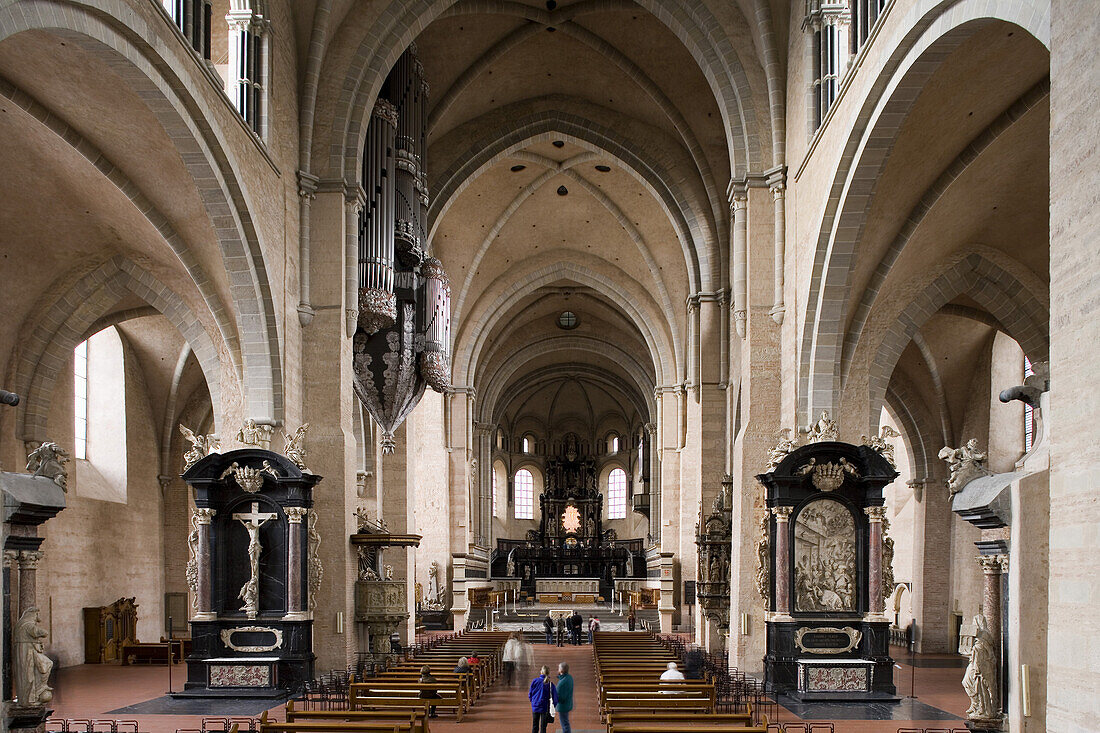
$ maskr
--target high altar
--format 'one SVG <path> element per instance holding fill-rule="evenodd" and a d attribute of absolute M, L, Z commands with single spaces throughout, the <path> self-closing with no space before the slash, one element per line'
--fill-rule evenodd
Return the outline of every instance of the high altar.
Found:
<path fill-rule="evenodd" d="M 766 487 L 768 514 L 759 548 L 762 562 L 760 584 L 767 606 L 765 676 L 776 691 L 804 699 L 861 700 L 892 698 L 896 690 L 892 680 L 893 662 L 889 655 L 889 623 L 883 614 L 884 573 L 889 573 L 889 557 L 884 562 L 883 488 L 898 475 L 889 461 L 874 448 L 824 440 L 793 449 L 774 465 L 774 469 L 756 477 Z"/>
<path fill-rule="evenodd" d="M 530 594 L 553 592 L 537 585 L 551 579 L 590 581 L 591 586 L 579 590 L 588 594 L 597 593 L 609 599 L 615 578 L 644 576 L 645 570 L 644 548 L 642 539 L 618 540 L 613 530 L 603 528 L 603 494 L 599 491 L 596 459 L 579 455 L 577 435 L 565 435 L 561 456 L 546 459 L 546 490 L 539 496 L 540 522 L 538 530 L 530 530 L 524 540 L 499 539 L 497 543 L 497 559 L 493 565 L 493 577 L 520 578 L 522 588 Z"/>
<path fill-rule="evenodd" d="M 311 596 L 321 576 L 313 552 L 316 545 L 312 489 L 322 478 L 302 469 L 287 457 L 256 446 L 201 458 L 182 475 L 196 496 L 189 542 L 191 553 L 187 576 L 195 599 L 191 620 L 192 652 L 187 658 L 188 678 L 182 696 L 282 697 L 313 677 Z"/>

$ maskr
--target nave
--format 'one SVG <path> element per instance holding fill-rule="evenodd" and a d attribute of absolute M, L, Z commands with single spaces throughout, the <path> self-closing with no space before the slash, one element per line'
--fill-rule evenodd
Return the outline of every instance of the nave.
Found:
<path fill-rule="evenodd" d="M 217 732 L 219 723 L 227 717 L 242 721 L 242 732 L 249 718 L 256 720 L 267 705 L 263 702 L 232 701 L 228 706 L 192 702 L 189 710 L 208 713 L 179 714 L 140 714 L 168 691 L 168 670 L 164 667 L 82 665 L 63 669 L 58 678 L 55 716 L 47 731 L 61 731 L 61 721 L 119 721 L 119 730 L 128 730 L 121 721 L 135 721 L 141 733 L 182 733 L 204 730 Z M 897 707 L 873 704 L 838 706 L 819 704 L 765 707 L 771 724 L 767 731 L 803 731 L 802 725 L 816 721 L 832 723 L 834 733 L 893 733 L 899 729 L 948 731 L 961 725 L 969 702 L 960 687 L 963 670 L 948 654 L 916 654 L 911 659 L 902 648 L 891 649 L 898 665 L 895 676 L 901 696 L 916 693 L 916 700 L 904 699 Z M 432 733 L 456 733 L 460 731 L 528 731 L 532 717 L 527 698 L 528 685 L 543 664 L 555 672 L 560 661 L 568 663 L 575 682 L 575 709 L 570 718 L 574 733 L 607 733 L 608 727 L 599 714 L 592 645 L 547 645 L 540 640 L 533 644 L 533 660 L 518 671 L 514 688 L 507 687 L 503 676 L 488 688 L 458 723 L 448 711 L 429 722 Z M 186 665 L 176 664 L 173 669 L 174 689 L 180 689 Z M 284 704 L 268 708 L 270 720 L 286 720 Z M 74 733 L 86 730 L 74 722 L 69 728 Z M 678 635 L 679 641 L 690 644 L 690 636 Z M 548 730 L 561 731 L 556 724 Z M 296 701 L 296 707 L 310 707 Z M 94 730 L 106 729 L 99 723 Z M 527 635 L 534 642 L 536 633 Z"/>

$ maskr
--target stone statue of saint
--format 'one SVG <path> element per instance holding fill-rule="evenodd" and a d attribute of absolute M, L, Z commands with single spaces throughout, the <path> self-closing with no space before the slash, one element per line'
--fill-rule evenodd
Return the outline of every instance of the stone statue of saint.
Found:
<path fill-rule="evenodd" d="M 514 560 L 515 547 L 508 552 L 507 560 L 506 575 L 509 577 L 515 577 L 516 572 L 516 568 Z"/>
<path fill-rule="evenodd" d="M 969 663 L 965 671 L 962 684 L 971 702 L 967 715 L 969 719 L 984 720 L 1000 717 L 1000 709 L 998 692 L 996 643 L 988 627 L 988 623 L 983 614 L 979 613 L 975 618 L 975 639 L 971 650 Z"/>
<path fill-rule="evenodd" d="M 947 485 L 952 496 L 957 493 L 972 480 L 979 477 L 990 475 L 990 471 L 985 468 L 984 464 L 987 454 L 979 449 L 977 440 L 972 438 L 963 446 L 959 448 L 943 447 L 937 456 L 947 462 L 950 473 Z"/>
<path fill-rule="evenodd" d="M 14 666 L 13 673 L 15 693 L 20 705 L 27 706 L 43 705 L 53 699 L 52 690 L 46 683 L 54 664 L 45 653 L 43 640 L 48 634 L 41 626 L 39 612 L 36 607 L 30 607 L 22 614 L 13 631 L 13 646 Z"/>
<path fill-rule="evenodd" d="M 245 445 L 250 445 L 267 448 L 273 431 L 272 427 L 268 425 L 258 425 L 254 419 L 248 418 L 236 435 L 236 440 Z"/>

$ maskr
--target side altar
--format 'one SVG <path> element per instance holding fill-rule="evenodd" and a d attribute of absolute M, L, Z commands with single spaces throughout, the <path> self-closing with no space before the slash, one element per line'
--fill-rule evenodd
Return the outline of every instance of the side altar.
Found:
<path fill-rule="evenodd" d="M 292 459 L 257 446 L 223 453 L 213 453 L 197 459 L 182 476 L 193 489 L 195 501 L 188 540 L 191 556 L 186 572 L 193 599 L 191 622 L 192 652 L 187 658 L 188 674 L 184 690 L 176 697 L 285 697 L 313 677 L 312 628 L 312 593 L 321 577 L 312 550 L 317 546 L 312 490 L 322 478 L 309 472 Z"/>
<path fill-rule="evenodd" d="M 876 438 L 861 447 L 836 440 L 835 425 L 825 415 L 810 432 L 810 442 L 798 448 L 789 440 L 773 451 L 771 470 L 756 477 L 765 486 L 768 513 L 761 526 L 759 586 L 767 607 L 765 681 L 778 693 L 787 693 L 804 700 L 894 700 L 893 661 L 889 655 L 889 621 L 883 614 L 884 592 L 892 586 L 883 579 L 889 574 L 892 545 L 884 533 L 883 488 L 899 475 L 888 458 L 890 446 Z"/>

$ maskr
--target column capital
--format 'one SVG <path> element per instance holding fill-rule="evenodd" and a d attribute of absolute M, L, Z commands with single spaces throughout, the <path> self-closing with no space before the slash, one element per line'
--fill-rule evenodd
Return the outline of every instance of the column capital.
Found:
<path fill-rule="evenodd" d="M 19 552 L 18 562 L 20 570 L 33 570 L 37 568 L 38 563 L 44 556 L 44 552 L 36 550 L 24 550 Z"/>
<path fill-rule="evenodd" d="M 868 516 L 870 523 L 881 523 L 886 515 L 886 507 L 882 506 L 870 506 L 864 508 L 864 513 Z"/>
<path fill-rule="evenodd" d="M 207 525 L 211 524 L 213 518 L 216 514 L 216 510 L 211 508 L 199 507 L 193 508 L 193 516 L 198 525 Z"/>
<path fill-rule="evenodd" d="M 788 506 L 777 506 L 770 509 L 770 511 L 775 515 L 777 522 L 788 522 L 794 507 Z"/>
<path fill-rule="evenodd" d="M 318 189 L 319 178 L 302 170 L 296 171 L 298 187 L 298 195 L 303 198 L 313 199 Z"/>
<path fill-rule="evenodd" d="M 288 507 L 284 509 L 290 524 L 300 524 L 307 515 L 309 510 L 304 507 Z"/>
<path fill-rule="evenodd" d="M 10 567 L 14 567 L 15 566 L 19 556 L 19 550 L 3 550 L 3 562 Z"/>
<path fill-rule="evenodd" d="M 982 568 L 984 575 L 997 575 L 1002 573 L 1002 558 L 1005 556 L 997 555 L 985 555 L 979 556 L 978 561 Z"/>

